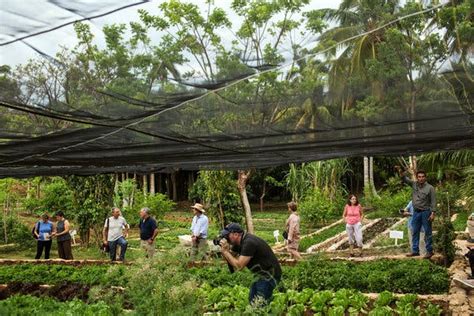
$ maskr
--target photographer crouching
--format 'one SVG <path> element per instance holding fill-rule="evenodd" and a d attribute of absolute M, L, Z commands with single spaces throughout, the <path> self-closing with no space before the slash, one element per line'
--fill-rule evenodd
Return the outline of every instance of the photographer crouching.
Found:
<path fill-rule="evenodd" d="M 282 271 L 278 260 L 269 245 L 262 239 L 254 235 L 244 232 L 240 225 L 236 223 L 229 223 L 213 243 L 221 245 L 221 252 L 226 261 L 235 269 L 240 270 L 246 267 L 257 276 L 257 280 L 250 286 L 249 301 L 252 305 L 258 297 L 264 300 L 264 304 L 268 304 L 271 300 L 273 291 L 281 278 Z M 238 255 L 234 256 L 231 252 L 231 246 L 233 251 Z"/>

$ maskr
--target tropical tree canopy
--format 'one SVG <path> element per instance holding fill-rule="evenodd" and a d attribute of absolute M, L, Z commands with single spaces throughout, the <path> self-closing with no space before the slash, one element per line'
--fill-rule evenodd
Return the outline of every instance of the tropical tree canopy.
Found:
<path fill-rule="evenodd" d="M 116 172 L 154 172 L 171 167 L 193 170 L 202 169 L 244 169 L 351 156 L 369 156 L 379 154 L 404 154 L 474 147 L 472 37 L 471 5 L 467 0 L 432 6 L 388 0 L 344 0 L 337 10 L 312 10 L 308 1 L 233 1 L 229 12 L 211 2 L 204 8 L 184 1 L 172 0 L 159 5 L 160 14 L 155 15 L 139 9 L 139 22 L 108 25 L 103 28 L 106 47 L 100 48 L 88 24 L 78 22 L 74 26 L 79 43 L 76 47 L 65 48 L 54 57 L 37 59 L 16 68 L 0 67 L 0 177 L 44 175 L 89 174 Z"/>

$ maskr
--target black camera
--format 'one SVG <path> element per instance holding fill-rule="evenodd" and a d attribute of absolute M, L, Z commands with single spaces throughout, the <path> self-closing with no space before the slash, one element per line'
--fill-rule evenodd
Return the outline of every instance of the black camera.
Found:
<path fill-rule="evenodd" d="M 404 209 L 399 209 L 399 213 L 403 215 L 405 211 Z"/>
<path fill-rule="evenodd" d="M 228 242 L 227 236 L 224 236 L 220 235 L 218 236 L 212 240 L 214 245 L 219 246 L 220 246 L 220 243 L 222 239 L 226 239 Z"/>

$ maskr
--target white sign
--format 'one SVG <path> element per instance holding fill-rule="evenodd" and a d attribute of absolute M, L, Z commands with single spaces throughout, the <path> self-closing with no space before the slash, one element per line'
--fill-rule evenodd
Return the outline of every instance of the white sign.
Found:
<path fill-rule="evenodd" d="M 393 230 L 394 231 L 389 231 L 389 237 L 393 239 L 403 239 L 403 231 L 399 231 Z"/>
<path fill-rule="evenodd" d="M 277 244 L 279 241 L 279 237 L 278 239 L 279 235 L 279 230 L 275 230 L 273 233 L 274 237 L 276 241 Z"/>

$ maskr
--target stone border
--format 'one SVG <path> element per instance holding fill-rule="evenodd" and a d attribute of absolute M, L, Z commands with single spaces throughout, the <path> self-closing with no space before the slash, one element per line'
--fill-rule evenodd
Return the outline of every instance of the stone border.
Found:
<path fill-rule="evenodd" d="M 451 282 L 449 290 L 449 308 L 453 315 L 474 315 L 474 291 L 468 291 L 460 287 L 451 279 Z M 470 269 L 467 258 L 463 256 L 467 252 L 466 241 L 464 240 L 454 240 L 457 250 L 455 259 L 448 270 L 452 278 L 467 279 Z"/>

